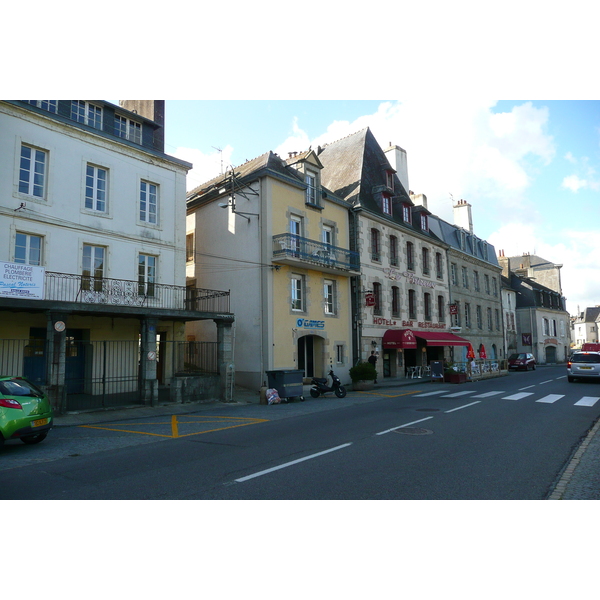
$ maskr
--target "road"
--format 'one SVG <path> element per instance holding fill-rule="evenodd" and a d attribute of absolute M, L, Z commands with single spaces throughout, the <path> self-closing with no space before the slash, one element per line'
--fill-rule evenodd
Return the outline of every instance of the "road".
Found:
<path fill-rule="evenodd" d="M 357 401 L 344 404 L 336 399 L 309 399 L 288 417 L 284 407 L 255 405 L 230 409 L 212 407 L 187 416 L 115 421 L 90 427 L 56 427 L 42 444 L 33 447 L 10 441 L 0 452 L 0 499 L 496 499 L 544 499 L 550 494 L 567 461 L 600 414 L 600 385 L 593 383 L 567 383 L 565 367 L 547 367 L 495 379 L 459 385 L 432 383 L 349 395 Z M 311 410 L 311 404 L 324 407 L 328 410 Z"/>

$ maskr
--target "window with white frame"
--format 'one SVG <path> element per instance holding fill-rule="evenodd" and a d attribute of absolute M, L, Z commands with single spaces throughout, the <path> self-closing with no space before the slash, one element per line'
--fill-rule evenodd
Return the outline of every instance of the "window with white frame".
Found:
<path fill-rule="evenodd" d="M 436 275 L 437 279 L 443 279 L 443 262 L 442 255 L 440 252 L 436 252 L 435 262 L 436 266 Z"/>
<path fill-rule="evenodd" d="M 297 257 L 299 253 L 301 246 L 301 239 L 303 227 L 303 222 L 302 217 L 295 215 L 291 215 L 289 224 L 291 237 L 291 248 Z"/>
<path fill-rule="evenodd" d="M 145 180 L 141 180 L 140 185 L 139 219 L 139 220 L 149 224 L 156 225 L 158 222 L 158 186 Z"/>
<path fill-rule="evenodd" d="M 493 295 L 497 297 L 498 295 L 498 287 L 497 280 L 494 276 L 492 279 L 492 291 Z"/>
<path fill-rule="evenodd" d="M 451 281 L 452 285 L 456 285 L 458 284 L 457 271 L 457 267 L 456 263 L 451 263 L 450 267 Z"/>
<path fill-rule="evenodd" d="M 85 101 L 77 100 L 71 100 L 71 118 L 76 121 L 97 129 L 102 129 L 102 108 L 99 107 Z"/>
<path fill-rule="evenodd" d="M 317 177 L 316 173 L 309 171 L 305 172 L 305 183 L 307 184 L 306 195 L 306 203 L 316 205 L 317 203 Z"/>
<path fill-rule="evenodd" d="M 476 270 L 474 270 L 473 275 L 474 287 L 475 291 L 480 291 L 480 285 L 479 272 Z"/>
<path fill-rule="evenodd" d="M 471 326 L 471 322 L 470 305 L 469 303 L 465 303 L 464 313 L 465 325 L 468 328 L 472 327 Z"/>
<path fill-rule="evenodd" d="M 193 232 L 186 235 L 186 262 L 194 261 L 195 255 L 195 236 Z"/>
<path fill-rule="evenodd" d="M 57 100 L 29 100 L 28 103 L 42 109 L 52 113 L 57 113 Z"/>
<path fill-rule="evenodd" d="M 390 264 L 393 266 L 398 266 L 399 263 L 398 258 L 398 241 L 397 237 L 392 235 L 389 239 L 390 255 Z"/>
<path fill-rule="evenodd" d="M 428 216 L 425 214 L 421 214 L 420 220 L 421 222 L 421 229 L 424 231 L 428 231 Z"/>
<path fill-rule="evenodd" d="M 550 336 L 549 321 L 547 318 L 543 318 L 543 334 L 546 336 Z"/>
<path fill-rule="evenodd" d="M 500 314 L 499 309 L 495 309 L 495 326 L 496 330 L 500 330 Z"/>
<path fill-rule="evenodd" d="M 489 295 L 490 293 L 490 285 L 489 276 L 488 274 L 484 274 L 484 279 L 485 293 Z"/>
<path fill-rule="evenodd" d="M 21 148 L 19 175 L 19 192 L 25 194 L 39 198 L 45 198 L 46 173 L 48 158 L 47 152 L 22 143 Z"/>
<path fill-rule="evenodd" d="M 487 318 L 488 330 L 490 330 L 490 332 L 493 328 L 492 313 L 492 309 L 491 308 L 487 308 Z"/>
<path fill-rule="evenodd" d="M 390 195 L 388 194 L 383 194 L 382 197 L 382 207 L 383 213 L 388 215 L 392 215 L 392 200 Z"/>
<path fill-rule="evenodd" d="M 391 171 L 387 170 L 386 173 L 386 187 L 387 187 L 393 191 L 394 189 L 394 173 Z"/>
<path fill-rule="evenodd" d="M 374 261 L 381 261 L 380 246 L 380 233 L 378 229 L 372 227 L 371 232 L 371 259 Z"/>
<path fill-rule="evenodd" d="M 133 142 L 140 145 L 142 141 L 142 128 L 141 124 L 125 117 L 117 115 L 115 115 L 115 135 Z"/>
<path fill-rule="evenodd" d="M 466 267 L 462 267 L 462 283 L 463 287 L 467 289 L 469 288 L 468 275 L 467 269 Z"/>
<path fill-rule="evenodd" d="M 294 274 L 291 277 L 291 309 L 294 311 L 304 311 L 304 275 Z"/>
<path fill-rule="evenodd" d="M 442 323 L 445 317 L 445 309 L 444 296 L 440 295 L 439 294 L 437 299 L 438 311 L 438 320 Z"/>
<path fill-rule="evenodd" d="M 90 164 L 86 166 L 85 208 L 103 213 L 107 211 L 107 180 L 108 174 L 107 170 Z"/>
<path fill-rule="evenodd" d="M 14 261 L 16 263 L 37 266 L 42 266 L 42 237 L 40 236 L 17 232 L 15 238 Z"/>
<path fill-rule="evenodd" d="M 476 305 L 476 316 L 477 326 L 478 330 L 483 328 L 482 315 L 482 309 L 480 305 Z"/>
<path fill-rule="evenodd" d="M 339 364 L 343 364 L 344 362 L 344 345 L 342 344 L 336 344 L 336 363 Z"/>
<path fill-rule="evenodd" d="M 333 226 L 324 224 L 322 231 L 322 239 L 323 243 L 330 246 L 334 244 L 334 230 Z"/>
<path fill-rule="evenodd" d="M 102 281 L 104 277 L 105 269 L 105 257 L 106 251 L 105 247 L 83 244 L 82 271 L 82 289 L 87 290 L 102 291 Z"/>
<path fill-rule="evenodd" d="M 402 204 L 402 210 L 403 220 L 406 224 L 411 222 L 411 210 L 410 205 L 406 204 Z"/>
<path fill-rule="evenodd" d="M 156 256 L 139 253 L 138 258 L 138 295 L 142 296 L 155 297 L 156 269 L 157 260 Z"/>
<path fill-rule="evenodd" d="M 336 314 L 335 306 L 336 302 L 335 293 L 336 292 L 335 281 L 331 280 L 324 280 L 324 302 L 325 314 L 332 315 Z"/>

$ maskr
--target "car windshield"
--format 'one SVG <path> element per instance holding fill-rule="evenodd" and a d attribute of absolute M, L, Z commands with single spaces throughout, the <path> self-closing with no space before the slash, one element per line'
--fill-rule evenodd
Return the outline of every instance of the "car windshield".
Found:
<path fill-rule="evenodd" d="M 0 394 L 11 396 L 24 396 L 43 397 L 43 393 L 37 387 L 30 383 L 23 380 L 11 379 L 13 380 L 6 380 L 0 381 Z"/>
<path fill-rule="evenodd" d="M 526 359 L 526 355 L 524 354 L 512 354 L 509 358 L 508 360 Z"/>
<path fill-rule="evenodd" d="M 571 361 L 578 363 L 600 363 L 600 354 L 573 354 Z"/>

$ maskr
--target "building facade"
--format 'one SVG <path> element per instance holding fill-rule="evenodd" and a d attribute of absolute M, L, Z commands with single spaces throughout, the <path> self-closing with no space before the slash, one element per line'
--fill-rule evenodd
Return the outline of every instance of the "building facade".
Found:
<path fill-rule="evenodd" d="M 573 347 L 577 349 L 581 348 L 584 343 L 598 343 L 600 340 L 598 329 L 600 325 L 600 306 L 589 307 L 577 315 L 573 321 L 573 328 L 572 343 Z"/>
<path fill-rule="evenodd" d="M 267 380 L 266 371 L 283 369 L 302 370 L 305 377 L 325 376 L 331 366 L 344 382 L 349 381 L 348 371 L 351 365 L 351 296 L 350 277 L 358 273 L 358 256 L 349 250 L 348 205 L 322 185 L 322 165 L 314 151 L 290 154 L 286 161 L 270 151 L 190 191 L 187 201 L 188 279 L 192 284 L 231 290 L 231 309 L 236 315 L 234 337 L 236 382 L 243 387 L 257 389 Z M 187 325 L 187 334 L 190 339 L 207 339 L 211 334 L 201 322 Z"/>
<path fill-rule="evenodd" d="M 47 388 L 56 409 L 63 411 L 105 406 L 117 403 L 157 403 L 160 387 L 168 386 L 182 359 L 169 343 L 183 341 L 185 320 L 213 318 L 217 311 L 231 327 L 227 293 L 217 300 L 201 300 L 211 295 L 198 290 L 193 301 L 185 285 L 185 176 L 192 165 L 164 153 L 164 101 L 126 101 L 120 106 L 102 101 L 61 100 L 57 101 L 0 101 L 0 256 L 2 268 L 0 294 L 1 373 L 27 376 Z"/>

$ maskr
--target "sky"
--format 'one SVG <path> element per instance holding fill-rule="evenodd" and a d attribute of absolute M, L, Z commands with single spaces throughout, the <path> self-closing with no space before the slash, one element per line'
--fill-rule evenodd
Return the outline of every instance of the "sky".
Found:
<path fill-rule="evenodd" d="M 231 166 L 236 166 L 270 150 L 286 158 L 288 151 L 301 151 L 337 140 L 368 126 L 383 148 L 391 142 L 407 150 L 409 189 L 426 195 L 431 212 L 453 223 L 453 203 L 463 198 L 472 205 L 474 233 L 511 257 L 529 253 L 562 265 L 561 279 L 569 313 L 573 315 L 586 307 L 600 304 L 600 243 L 597 232 L 600 221 L 600 100 L 502 100 L 461 97 L 443 100 L 419 98 L 406 100 L 325 100 L 321 101 L 265 100 L 166 100 L 166 152 L 193 163 L 194 167 L 188 175 L 188 189 L 195 188 Z"/>

